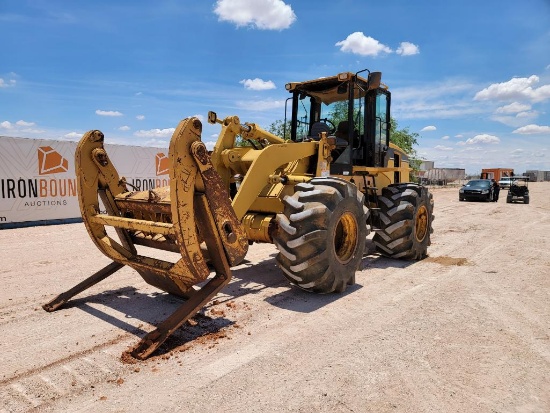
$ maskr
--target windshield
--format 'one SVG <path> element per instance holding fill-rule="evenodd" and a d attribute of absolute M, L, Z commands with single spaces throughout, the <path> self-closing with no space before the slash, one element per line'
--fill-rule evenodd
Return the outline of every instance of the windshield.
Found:
<path fill-rule="evenodd" d="M 490 181 L 482 180 L 476 180 L 472 181 L 469 181 L 466 185 L 467 187 L 482 188 L 486 188 L 490 187 L 491 182 Z"/>
<path fill-rule="evenodd" d="M 348 118 L 348 100 L 334 102 L 327 105 L 322 103 L 320 106 L 320 113 L 317 115 L 321 122 L 326 123 L 333 135 L 339 130 L 343 130 L 343 126 L 338 127 L 341 122 L 347 122 Z M 310 131 L 310 124 L 311 120 L 309 111 L 305 100 L 298 100 L 297 121 L 297 131 L 296 136 L 298 141 L 303 140 L 307 137 Z M 360 135 L 364 133 L 363 117 L 361 116 L 363 103 L 362 99 L 355 99 L 353 106 L 354 114 L 353 116 L 355 128 L 355 134 Z"/>

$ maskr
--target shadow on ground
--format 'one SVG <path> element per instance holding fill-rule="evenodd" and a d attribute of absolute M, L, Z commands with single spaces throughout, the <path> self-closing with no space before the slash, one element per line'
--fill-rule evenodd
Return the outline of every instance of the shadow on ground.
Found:
<path fill-rule="evenodd" d="M 229 303 L 236 298 L 254 295 L 264 296 L 263 300 L 276 307 L 302 313 L 310 313 L 354 293 L 364 287 L 359 284 L 350 285 L 343 294 L 316 294 L 305 291 L 289 283 L 278 267 L 275 260 L 276 254 L 272 254 L 264 260 L 254 264 L 246 260 L 232 270 L 232 280 L 221 292 L 213 303 L 207 305 L 190 321 L 175 331 L 157 351 L 155 355 L 162 355 L 195 340 L 206 337 L 218 338 L 224 336 L 220 331 L 235 323 L 221 314 L 216 314 L 214 318 L 206 315 L 206 311 L 216 305 Z M 148 333 L 149 328 L 143 329 L 143 323 L 156 326 L 171 315 L 184 303 L 184 299 L 164 292 L 144 293 L 132 286 L 128 286 L 87 296 L 78 297 L 65 304 L 63 308 L 77 308 L 126 332 L 142 337 Z M 372 254 L 372 246 L 367 244 L 367 250 L 358 270 L 365 270 L 369 268 L 405 268 L 415 262 L 389 259 Z M 110 314 L 98 308 L 98 304 L 105 306 L 119 313 L 124 314 L 124 318 Z M 206 281 L 196 286 L 201 287 Z"/>

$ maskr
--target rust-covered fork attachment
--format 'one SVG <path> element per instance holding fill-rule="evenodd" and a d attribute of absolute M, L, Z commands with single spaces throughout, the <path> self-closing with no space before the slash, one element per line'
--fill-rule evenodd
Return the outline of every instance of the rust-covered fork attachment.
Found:
<path fill-rule="evenodd" d="M 83 220 L 88 232 L 96 246 L 113 262 L 43 306 L 46 311 L 54 311 L 77 294 L 96 284 L 126 265 L 135 269 L 146 282 L 169 293 L 183 297 L 187 300 L 170 316 L 144 337 L 132 351 L 134 357 L 144 359 L 153 353 L 174 331 L 195 314 L 231 280 L 231 267 L 244 260 L 248 247 L 246 234 L 231 205 L 228 193 L 220 177 L 213 167 L 205 146 L 200 140 L 202 125 L 198 118 L 187 118 L 180 122 L 172 137 L 169 150 L 170 172 L 170 186 L 147 191 L 127 192 L 125 180 L 119 176 L 103 146 L 104 136 L 99 130 L 87 132 L 78 144 L 75 159 L 79 203 Z M 174 263 L 138 254 L 137 245 L 180 253 L 181 258 Z M 216 274 L 208 280 L 210 273 L 200 242 L 206 243 L 210 262 Z M 119 239 L 119 243 L 107 234 L 106 227 L 113 227 Z M 107 213 L 100 213 L 100 198 Z M 201 288 L 193 287 L 207 280 Z"/>

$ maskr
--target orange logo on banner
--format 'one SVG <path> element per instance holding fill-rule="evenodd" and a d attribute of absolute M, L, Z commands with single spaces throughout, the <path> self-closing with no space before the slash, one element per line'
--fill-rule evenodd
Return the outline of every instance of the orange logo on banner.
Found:
<path fill-rule="evenodd" d="M 168 174 L 169 172 L 169 158 L 163 153 L 157 153 L 155 159 L 156 171 L 156 176 Z"/>
<path fill-rule="evenodd" d="M 68 170 L 68 160 L 64 158 L 57 152 L 49 146 L 38 147 L 38 164 L 39 174 L 42 175 L 67 172 Z"/>

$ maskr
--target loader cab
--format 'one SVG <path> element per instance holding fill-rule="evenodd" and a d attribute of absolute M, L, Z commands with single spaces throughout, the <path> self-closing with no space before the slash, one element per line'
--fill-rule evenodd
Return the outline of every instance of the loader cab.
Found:
<path fill-rule="evenodd" d="M 335 175 L 350 175 L 354 166 L 375 167 L 386 167 L 389 154 L 390 112 L 391 95 L 386 86 L 381 84 L 381 73 L 365 70 L 354 74 L 349 72 L 341 73 L 335 76 L 297 83 L 288 83 L 285 88 L 292 94 L 290 130 L 290 138 L 294 141 L 318 140 L 321 131 L 336 138 L 336 149 L 332 155 L 333 159 L 330 172 Z M 368 76 L 359 76 L 364 72 L 368 72 Z"/>

